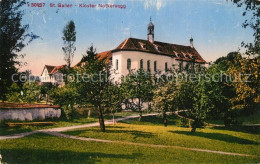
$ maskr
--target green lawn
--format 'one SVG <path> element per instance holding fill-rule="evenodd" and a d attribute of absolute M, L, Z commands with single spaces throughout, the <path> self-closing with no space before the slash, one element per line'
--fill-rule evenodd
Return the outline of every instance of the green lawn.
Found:
<path fill-rule="evenodd" d="M 92 114 L 94 115 L 90 118 L 83 117 L 82 115 L 77 117 L 77 118 L 71 120 L 61 119 L 55 119 L 39 120 L 35 120 L 38 122 L 43 121 L 52 121 L 56 123 L 55 125 L 51 126 L 28 126 L 16 127 L 12 128 L 5 126 L 4 122 L 3 121 L 0 125 L 0 136 L 7 135 L 15 134 L 24 132 L 28 132 L 41 129 L 45 129 L 59 127 L 64 127 L 69 126 L 80 125 L 89 123 L 98 122 L 98 117 L 96 114 Z M 121 113 L 116 113 L 115 118 L 117 118 L 132 115 L 136 114 L 138 113 L 130 112 L 119 112 Z M 105 120 L 112 119 L 112 115 L 110 114 L 105 114 L 104 116 Z M 26 122 L 24 121 L 9 121 L 12 122 Z"/>
<path fill-rule="evenodd" d="M 188 147 L 193 148 L 197 148 L 222 151 L 248 154 L 260 156 L 260 144 L 259 146 L 260 139 L 260 135 L 243 132 L 226 130 L 224 129 L 214 129 L 208 128 L 202 129 L 198 129 L 196 133 L 190 133 L 190 129 L 176 126 L 175 124 L 178 124 L 178 119 L 174 118 L 169 120 L 172 121 L 168 127 L 164 127 L 161 122 L 162 119 L 155 116 L 151 117 L 146 117 L 144 122 L 139 123 L 136 119 L 132 120 L 127 120 L 126 122 L 118 123 L 115 127 L 112 125 L 106 127 L 107 131 L 104 133 L 100 132 L 100 129 L 97 127 L 82 129 L 65 132 L 63 133 L 77 136 L 95 138 L 113 140 L 125 141 L 141 143 L 157 144 L 162 145 L 172 145 Z"/>
<path fill-rule="evenodd" d="M 12 140 L 4 140 L 0 141 L 0 153 L 2 156 L 3 162 L 12 163 L 202 163 L 200 162 L 207 163 L 255 163 L 259 162 L 260 158 L 232 156 L 193 151 L 177 149 L 161 148 L 155 148 L 140 146 L 92 142 L 82 141 L 51 136 L 44 134 L 37 134 L 23 138 Z M 110 133 L 104 133 L 110 136 Z"/>

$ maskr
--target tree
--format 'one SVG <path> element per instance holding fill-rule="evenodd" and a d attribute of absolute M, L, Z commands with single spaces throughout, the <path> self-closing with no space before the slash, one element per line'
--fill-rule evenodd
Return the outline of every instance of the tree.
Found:
<path fill-rule="evenodd" d="M 51 97 L 53 101 L 54 99 L 54 104 L 57 104 L 62 108 L 66 118 L 68 119 L 72 119 L 73 112 L 74 110 L 74 106 L 78 99 L 78 95 L 79 96 L 75 86 L 71 83 L 69 83 L 64 86 L 59 88 L 55 88 L 50 94 L 50 98 Z"/>
<path fill-rule="evenodd" d="M 63 36 L 62 38 L 64 42 L 64 47 L 62 47 L 62 49 L 64 53 L 65 57 L 64 58 L 67 64 L 69 70 L 70 70 L 72 61 L 73 61 L 74 53 L 76 50 L 75 44 L 76 38 L 76 34 L 74 21 L 70 20 L 67 25 L 64 27 L 63 32 Z"/>
<path fill-rule="evenodd" d="M 115 118 L 114 120 L 115 113 L 122 110 L 123 96 L 123 90 L 120 86 L 119 84 L 115 83 L 113 83 L 111 82 L 108 87 L 106 93 L 107 100 L 106 102 L 106 106 L 112 114 L 113 116 L 113 124 L 115 124 Z"/>
<path fill-rule="evenodd" d="M 32 33 L 27 33 L 28 29 L 29 29 L 29 25 L 21 25 L 22 19 L 24 14 L 21 8 L 26 3 L 25 0 L 4 0 L 0 2 L 0 59 L 1 57 L 0 64 L 0 98 L 4 101 L 6 100 L 6 96 L 8 89 L 12 84 L 12 75 L 17 72 L 16 66 L 23 64 L 17 60 L 19 57 L 23 57 L 25 55 L 18 55 L 18 53 L 22 51 L 22 49 L 32 41 L 38 37 Z"/>
<path fill-rule="evenodd" d="M 156 110 L 161 111 L 163 115 L 163 122 L 165 126 L 166 127 L 168 123 L 167 118 L 166 112 L 175 110 L 174 108 L 176 93 L 176 86 L 172 83 L 166 83 L 168 84 L 158 87 L 153 93 L 153 104 Z"/>
<path fill-rule="evenodd" d="M 24 83 L 23 86 L 23 93 L 22 98 L 24 102 L 30 103 L 39 101 L 40 93 L 40 86 L 36 83 L 38 82 L 32 82 L 28 81 Z"/>
<path fill-rule="evenodd" d="M 104 105 L 107 99 L 106 94 L 106 92 L 109 86 L 109 76 L 110 78 L 109 69 L 110 69 L 109 65 L 106 61 L 99 58 L 93 46 L 92 46 L 88 49 L 87 54 L 89 56 L 93 56 L 93 58 L 89 58 L 87 62 L 86 60 L 84 65 L 75 69 L 75 72 L 77 72 L 77 80 L 75 81 L 77 89 L 80 95 L 81 99 L 81 103 L 86 103 L 84 104 L 90 103 L 93 105 L 99 116 L 99 122 L 101 130 L 101 131 L 105 132 L 105 127 L 103 114 L 104 110 L 103 104 Z"/>
<path fill-rule="evenodd" d="M 239 7 L 245 7 L 245 11 L 243 12 L 243 16 L 246 16 L 247 14 L 251 14 L 251 18 L 249 15 L 248 19 L 246 19 L 242 25 L 245 28 L 250 27 L 254 32 L 253 37 L 254 35 L 254 43 L 248 43 L 242 42 L 242 46 L 246 48 L 247 50 L 246 54 L 250 56 L 252 55 L 255 56 L 255 55 L 258 56 L 260 55 L 260 19 L 259 21 L 260 13 L 260 1 L 256 0 L 230 0 L 233 2 Z"/>
<path fill-rule="evenodd" d="M 45 96 L 46 98 L 46 104 L 47 104 L 49 99 L 49 95 L 51 92 L 55 87 L 51 82 L 46 82 L 48 83 L 44 83 L 44 84 L 40 86 L 41 92 L 41 96 Z"/>
<path fill-rule="evenodd" d="M 8 92 L 7 97 L 8 102 L 15 102 L 19 103 L 22 102 L 21 95 L 21 88 L 16 84 L 18 83 L 12 83 L 11 87 L 10 87 Z"/>
<path fill-rule="evenodd" d="M 236 95 L 231 99 L 231 101 L 233 105 L 233 109 L 245 109 L 249 110 L 255 106 L 253 105 L 255 105 L 260 102 L 260 81 L 259 77 L 260 63 L 260 57 L 257 57 L 252 59 L 246 58 L 235 58 L 234 62 L 229 63 L 230 67 L 229 67 L 228 71 L 236 81 L 233 82 L 229 84 L 234 87 Z"/>
<path fill-rule="evenodd" d="M 142 119 L 143 105 L 144 102 L 148 102 L 152 101 L 153 94 L 152 89 L 153 91 L 153 84 L 152 77 L 150 73 L 151 72 L 146 72 L 142 69 L 140 69 L 135 72 L 131 71 L 129 73 L 126 77 L 123 77 L 122 84 L 121 84 L 125 92 L 125 96 L 127 105 L 128 106 L 133 110 L 135 111 L 136 110 L 138 111 L 140 116 L 139 119 L 140 120 Z"/>

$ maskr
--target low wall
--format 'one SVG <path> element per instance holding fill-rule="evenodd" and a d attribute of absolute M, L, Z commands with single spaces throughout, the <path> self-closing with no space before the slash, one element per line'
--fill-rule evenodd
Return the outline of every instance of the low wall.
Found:
<path fill-rule="evenodd" d="M 43 120 L 47 118 L 59 118 L 61 115 L 61 109 L 49 107 L 45 107 L 47 108 L 31 108 L 25 109 L 27 108 L 20 109 L 14 108 L 4 109 L 0 109 L 0 121 L 7 120 L 23 120 L 21 121 L 27 120 L 31 121 L 32 120 L 38 119 Z"/>

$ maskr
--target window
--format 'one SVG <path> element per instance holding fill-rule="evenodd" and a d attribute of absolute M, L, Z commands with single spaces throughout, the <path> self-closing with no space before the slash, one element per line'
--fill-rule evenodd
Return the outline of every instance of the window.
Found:
<path fill-rule="evenodd" d="M 165 72 L 169 71 L 168 70 L 168 63 L 166 61 L 165 66 Z"/>
<path fill-rule="evenodd" d="M 148 60 L 147 63 L 147 71 L 148 71 L 152 70 L 150 68 L 150 60 Z"/>
<path fill-rule="evenodd" d="M 157 69 L 157 63 L 158 62 L 154 61 L 154 70 L 156 73 Z"/>
<path fill-rule="evenodd" d="M 131 59 L 127 59 L 127 69 L 130 70 L 131 68 Z"/>
<path fill-rule="evenodd" d="M 141 59 L 140 62 L 140 69 L 143 69 L 143 59 Z"/>
<path fill-rule="evenodd" d="M 118 70 L 118 62 L 119 62 L 117 58 L 116 60 L 116 70 Z"/>
<path fill-rule="evenodd" d="M 191 59 L 190 55 L 186 54 L 185 57 L 189 59 Z"/>
<path fill-rule="evenodd" d="M 142 48 L 142 49 L 146 49 L 146 44 L 144 43 L 139 42 L 139 43 Z"/>

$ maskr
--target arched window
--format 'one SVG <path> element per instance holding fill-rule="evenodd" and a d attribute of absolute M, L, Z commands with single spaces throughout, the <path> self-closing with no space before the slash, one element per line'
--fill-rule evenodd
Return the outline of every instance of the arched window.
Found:
<path fill-rule="evenodd" d="M 140 62 L 140 69 L 143 69 L 143 59 L 141 59 Z"/>
<path fill-rule="evenodd" d="M 147 71 L 151 71 L 150 66 L 150 60 L 148 60 L 147 63 Z"/>
<path fill-rule="evenodd" d="M 154 61 L 154 70 L 156 73 L 157 69 L 157 61 Z"/>
<path fill-rule="evenodd" d="M 169 71 L 168 70 L 168 63 L 166 61 L 165 66 L 165 72 Z"/>
<path fill-rule="evenodd" d="M 130 70 L 131 68 L 131 59 L 127 59 L 127 69 Z"/>
<path fill-rule="evenodd" d="M 117 58 L 116 60 L 116 70 L 118 70 L 118 66 L 119 62 Z"/>

